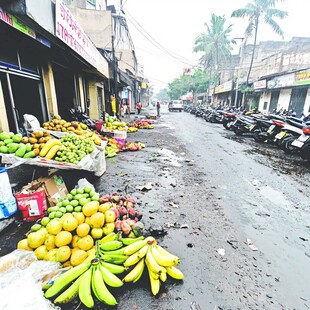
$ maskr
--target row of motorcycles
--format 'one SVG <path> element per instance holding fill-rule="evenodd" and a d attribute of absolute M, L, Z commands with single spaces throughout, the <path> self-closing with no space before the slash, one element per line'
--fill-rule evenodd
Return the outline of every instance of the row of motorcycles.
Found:
<path fill-rule="evenodd" d="M 269 114 L 260 113 L 257 108 L 247 112 L 232 108 L 228 108 L 224 109 L 220 107 L 215 109 L 211 108 L 206 108 L 202 106 L 188 106 L 183 110 L 198 117 L 200 117 L 211 123 L 222 123 L 225 129 L 233 131 L 237 135 L 249 135 L 253 137 L 256 142 L 263 143 L 267 143 L 275 145 L 286 153 L 291 154 L 298 154 L 303 159 L 310 161 L 310 115 L 306 116 L 296 117 L 296 113 L 293 111 L 284 111 L 278 112 L 274 111 Z"/>

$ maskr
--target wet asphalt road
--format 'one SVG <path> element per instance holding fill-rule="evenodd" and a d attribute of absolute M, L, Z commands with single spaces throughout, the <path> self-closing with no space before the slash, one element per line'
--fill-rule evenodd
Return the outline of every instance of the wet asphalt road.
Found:
<path fill-rule="evenodd" d="M 124 193 L 126 187 L 129 194 L 138 199 L 147 233 L 155 236 L 159 243 L 181 258 L 180 268 L 186 276 L 183 282 L 168 280 L 161 288 L 160 294 L 155 297 L 151 295 L 146 275 L 135 285 L 113 291 L 118 301 L 117 310 L 169 310 L 250 309 L 310 309 L 310 247 L 309 194 L 307 186 L 309 182 L 309 169 L 297 157 L 287 157 L 275 148 L 262 146 L 245 137 L 238 138 L 218 124 L 210 124 L 187 113 L 167 112 L 166 107 L 162 107 L 162 116 L 153 130 L 141 130 L 128 136 L 128 141 L 140 141 L 146 144 L 144 151 L 123 153 L 114 158 L 107 159 L 107 172 L 99 179 L 86 172 L 61 172 L 70 190 L 82 176 L 94 184 L 100 195 L 117 191 Z M 18 227 L 14 225 L 0 235 L 1 248 L 9 250 L 27 227 L 24 223 Z M 148 183 L 153 184 L 150 191 L 140 191 L 135 188 Z M 247 244 L 247 238 L 259 249 L 253 252 Z M 75 309 L 78 304 L 73 304 L 61 309 Z M 225 249 L 225 255 L 219 255 L 217 249 Z M 96 304 L 96 309 L 106 309 L 103 305 Z"/>

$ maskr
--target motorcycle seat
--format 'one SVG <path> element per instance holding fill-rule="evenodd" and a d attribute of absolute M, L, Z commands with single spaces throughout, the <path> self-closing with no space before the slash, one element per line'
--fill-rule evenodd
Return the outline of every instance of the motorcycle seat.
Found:
<path fill-rule="evenodd" d="M 286 122 L 289 124 L 298 128 L 301 128 L 306 127 L 306 124 L 301 122 L 296 122 L 296 121 L 291 119 L 287 119 Z"/>

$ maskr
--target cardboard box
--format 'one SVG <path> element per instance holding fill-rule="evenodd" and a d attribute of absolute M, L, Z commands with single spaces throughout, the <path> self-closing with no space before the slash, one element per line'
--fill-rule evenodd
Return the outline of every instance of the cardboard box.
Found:
<path fill-rule="evenodd" d="M 57 204 L 59 199 L 63 199 L 68 193 L 68 192 L 67 188 L 61 176 L 59 176 L 55 174 L 52 175 L 47 177 L 37 179 L 36 182 L 41 183 L 45 191 L 47 199 L 47 200 L 50 206 L 53 206 Z"/>

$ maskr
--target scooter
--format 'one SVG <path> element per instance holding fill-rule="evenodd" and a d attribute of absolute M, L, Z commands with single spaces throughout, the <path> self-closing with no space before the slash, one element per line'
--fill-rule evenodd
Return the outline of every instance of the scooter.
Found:
<path fill-rule="evenodd" d="M 291 145 L 299 150 L 299 154 L 301 157 L 301 158 L 309 161 L 310 159 L 310 127 L 303 127 L 302 130 L 302 134 L 296 139 L 291 143 Z"/>
<path fill-rule="evenodd" d="M 250 116 L 236 115 L 236 117 L 235 121 L 231 124 L 232 129 L 236 135 L 249 134 L 249 133 L 253 134 L 253 130 L 255 127 L 256 115 L 254 118 L 254 114 Z"/>

